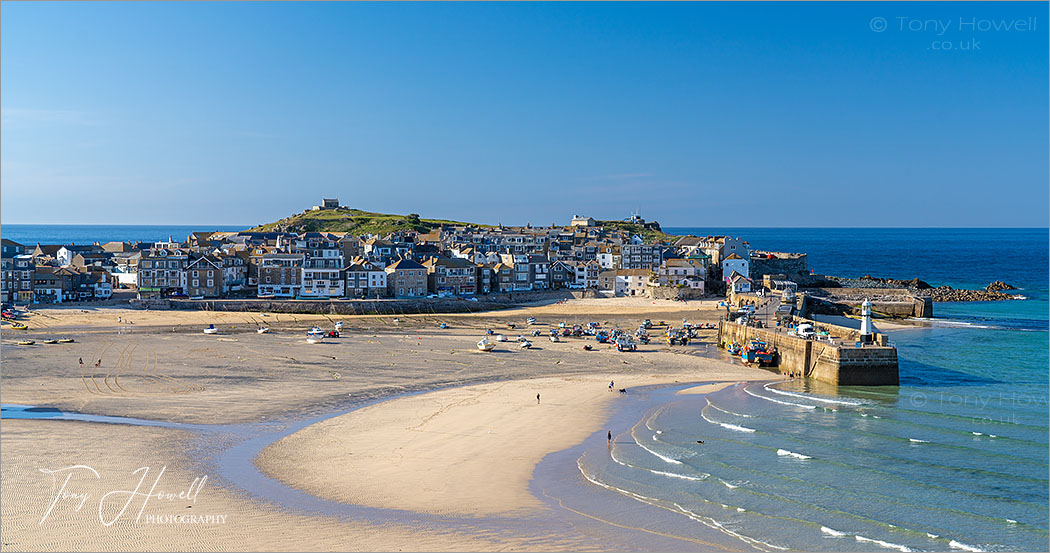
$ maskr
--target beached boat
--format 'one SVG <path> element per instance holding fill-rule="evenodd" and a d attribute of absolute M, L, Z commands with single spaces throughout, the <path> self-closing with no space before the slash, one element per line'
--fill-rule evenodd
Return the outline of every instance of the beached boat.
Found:
<path fill-rule="evenodd" d="M 530 325 L 535 324 L 536 324 L 536 318 L 534 317 L 529 317 L 526 322 Z"/>
<path fill-rule="evenodd" d="M 555 343 L 560 342 L 560 338 L 558 334 L 554 332 L 549 335 L 549 338 L 550 342 Z"/>
<path fill-rule="evenodd" d="M 448 329 L 449 327 L 447 323 L 441 323 L 439 326 L 440 329 Z"/>
<path fill-rule="evenodd" d="M 55 339 L 48 339 L 43 341 L 44 344 L 56 344 L 59 342 Z"/>
<path fill-rule="evenodd" d="M 324 343 L 324 334 L 308 334 L 306 340 L 308 343 L 313 344 Z"/>
<path fill-rule="evenodd" d="M 477 342 L 477 347 L 480 351 L 487 352 L 491 351 L 495 348 L 495 344 L 489 341 L 487 337 L 483 338 Z"/>
<path fill-rule="evenodd" d="M 257 299 L 266 299 L 268 300 L 275 299 L 275 295 L 271 294 L 266 294 L 262 295 L 256 295 Z"/>
<path fill-rule="evenodd" d="M 496 335 L 496 341 L 499 342 L 507 342 L 508 340 L 504 335 L 500 334 Z"/>
<path fill-rule="evenodd" d="M 530 341 L 526 340 L 521 342 L 519 347 L 522 349 L 528 349 L 532 347 L 532 343 Z"/>
<path fill-rule="evenodd" d="M 189 296 L 189 299 L 192 300 L 203 300 L 205 296 L 201 295 L 197 295 L 199 296 Z"/>
<path fill-rule="evenodd" d="M 767 366 L 772 365 L 776 352 L 775 348 L 769 346 L 766 342 L 757 340 L 751 340 L 748 344 L 740 353 L 742 361 L 748 364 L 756 364 L 760 366 Z"/>
<path fill-rule="evenodd" d="M 16 342 L 19 345 L 31 345 L 35 344 L 35 341 L 31 340 L 24 340 Z"/>
<path fill-rule="evenodd" d="M 341 332 L 344 326 L 344 324 L 342 321 L 338 321 L 334 323 L 334 326 L 336 330 Z"/>
<path fill-rule="evenodd" d="M 29 327 L 25 324 L 16 322 L 12 322 L 11 324 L 11 328 L 15 330 L 27 330 L 28 328 Z"/>
<path fill-rule="evenodd" d="M 633 352 L 637 350 L 637 346 L 635 342 L 626 336 L 620 336 L 616 341 L 616 348 L 618 352 Z"/>
<path fill-rule="evenodd" d="M 60 339 L 56 342 L 61 343 L 73 343 L 75 340 L 71 338 L 66 338 L 64 339 Z"/>
<path fill-rule="evenodd" d="M 269 328 L 267 327 L 261 327 L 257 329 L 257 333 L 260 334 L 264 334 L 269 332 Z"/>
<path fill-rule="evenodd" d="M 204 329 L 203 332 L 205 334 L 215 334 L 219 331 L 218 330 L 214 325 L 215 324 L 210 324 L 208 328 Z"/>

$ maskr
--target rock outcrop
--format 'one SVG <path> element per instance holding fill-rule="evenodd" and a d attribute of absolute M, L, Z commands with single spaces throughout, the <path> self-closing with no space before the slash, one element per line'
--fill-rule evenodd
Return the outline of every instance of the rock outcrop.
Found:
<path fill-rule="evenodd" d="M 996 291 L 1009 290 L 1013 290 L 1017 289 L 1017 288 L 1005 282 L 1000 280 L 996 280 L 988 285 L 985 290 L 991 292 Z"/>

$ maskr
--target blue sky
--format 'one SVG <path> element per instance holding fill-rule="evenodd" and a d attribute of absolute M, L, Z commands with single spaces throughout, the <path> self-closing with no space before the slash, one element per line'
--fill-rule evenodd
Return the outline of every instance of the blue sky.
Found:
<path fill-rule="evenodd" d="M 493 3 L 3 3 L 0 36 L 2 221 L 8 223 L 144 224 L 255 224 L 274 220 L 332 196 L 361 209 L 507 224 L 566 222 L 574 212 L 619 219 L 636 211 L 667 226 L 1048 226 L 1048 3 L 742 3 Z M 1036 20 L 1034 30 L 1016 22 Z"/>

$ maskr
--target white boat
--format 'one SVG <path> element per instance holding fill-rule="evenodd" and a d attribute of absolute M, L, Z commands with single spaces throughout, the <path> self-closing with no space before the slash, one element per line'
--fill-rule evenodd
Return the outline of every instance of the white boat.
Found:
<path fill-rule="evenodd" d="M 519 347 L 522 349 L 528 349 L 532 347 L 532 343 L 527 340 L 521 342 Z"/>
<path fill-rule="evenodd" d="M 322 334 L 323 336 L 324 331 L 319 327 L 315 326 L 310 329 L 309 333 L 312 334 Z"/>
<path fill-rule="evenodd" d="M 342 331 L 344 324 L 342 321 L 337 321 L 339 322 L 334 323 L 334 326 L 337 331 Z"/>
<path fill-rule="evenodd" d="M 197 295 L 199 296 L 190 296 L 189 299 L 192 300 L 203 300 L 205 296 L 201 295 Z"/>
<path fill-rule="evenodd" d="M 527 320 L 527 324 L 529 324 L 531 325 L 536 323 L 536 319 L 533 317 L 529 317 Z"/>
<path fill-rule="evenodd" d="M 257 333 L 260 334 L 264 334 L 269 332 L 269 328 L 267 327 L 261 327 L 257 329 Z"/>
<path fill-rule="evenodd" d="M 205 334 L 215 334 L 219 331 L 218 330 L 213 324 L 210 324 L 208 328 L 204 329 L 203 332 Z"/>
<path fill-rule="evenodd" d="M 324 342 L 324 338 L 323 334 L 308 334 L 306 340 L 308 343 L 313 344 L 322 343 Z"/>
<path fill-rule="evenodd" d="M 506 342 L 508 341 L 506 337 L 504 335 L 500 334 L 499 333 L 496 337 L 496 341 L 499 342 Z"/>
<path fill-rule="evenodd" d="M 552 334 L 549 336 L 549 340 L 554 343 L 556 343 L 560 341 L 560 337 L 556 334 Z"/>
<path fill-rule="evenodd" d="M 481 351 L 486 352 L 491 351 L 495 348 L 495 344 L 489 341 L 487 337 L 483 337 L 480 341 L 477 342 L 477 348 Z"/>

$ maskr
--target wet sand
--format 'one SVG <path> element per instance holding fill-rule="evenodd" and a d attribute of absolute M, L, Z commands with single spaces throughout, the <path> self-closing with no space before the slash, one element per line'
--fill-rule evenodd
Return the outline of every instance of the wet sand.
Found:
<path fill-rule="evenodd" d="M 326 316 L 267 316 L 271 334 L 255 334 L 253 321 L 262 314 L 118 310 L 42 309 L 29 317 L 29 332 L 3 331 L 3 403 L 56 406 L 64 410 L 182 423 L 241 424 L 250 429 L 344 411 L 361 402 L 411 391 L 442 390 L 388 401 L 312 425 L 268 447 L 256 462 L 266 473 L 291 486 L 335 502 L 444 517 L 495 517 L 512 525 L 540 512 L 559 518 L 528 492 L 533 469 L 546 454 L 570 447 L 598 430 L 619 396 L 607 390 L 609 379 L 626 388 L 655 383 L 769 378 L 771 373 L 711 359 L 713 338 L 683 348 L 654 343 L 628 355 L 578 338 L 551 343 L 541 336 L 532 350 L 520 350 L 515 343 L 499 344 L 495 352 L 479 353 L 474 345 L 488 327 L 516 337 L 528 316 L 536 316 L 543 332 L 556 323 L 597 321 L 633 330 L 646 317 L 679 324 L 684 316 L 694 323 L 718 319 L 714 302 L 659 302 L 632 300 L 584 300 L 479 314 L 388 317 L 345 317 L 344 337 L 317 346 L 305 343 L 303 332 L 314 324 L 331 327 Z M 484 550 L 617 549 L 566 528 L 543 536 L 441 523 L 406 515 L 378 521 L 302 512 L 252 496 L 217 475 L 213 460 L 234 437 L 174 429 L 44 420 L 4 420 L 2 433 L 4 545 L 13 549 L 104 550 L 281 550 L 302 548 L 324 550 Z M 226 512 L 230 519 L 225 525 L 140 525 L 123 520 L 103 528 L 89 499 L 81 511 L 56 508 L 46 524 L 37 524 L 53 495 L 49 477 L 38 468 L 83 464 L 123 479 L 104 483 L 134 487 L 131 472 L 143 466 L 168 466 L 165 478 L 186 485 L 206 472 L 212 476 L 188 512 Z M 74 344 L 40 345 L 45 337 L 73 337 Z M 14 342 L 28 333 L 39 345 L 18 347 Z M 221 335 L 202 335 L 207 322 L 220 327 Z M 583 343 L 595 344 L 595 351 L 582 351 Z"/>

